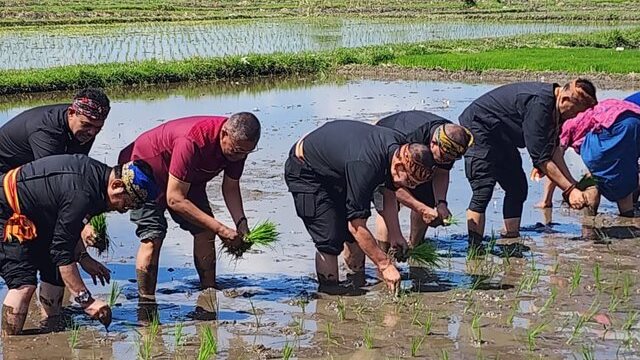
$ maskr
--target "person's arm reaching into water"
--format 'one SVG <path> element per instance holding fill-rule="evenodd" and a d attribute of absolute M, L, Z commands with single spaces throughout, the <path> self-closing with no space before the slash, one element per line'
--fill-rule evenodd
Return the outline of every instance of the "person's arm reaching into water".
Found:
<path fill-rule="evenodd" d="M 222 192 L 225 203 L 233 220 L 236 225 L 236 230 L 240 236 L 247 235 L 249 231 L 248 222 L 244 211 L 239 179 L 233 179 L 225 174 L 222 185 Z"/>
<path fill-rule="evenodd" d="M 388 237 L 391 247 L 400 248 L 404 252 L 408 246 L 407 242 L 402 233 L 399 222 L 398 215 L 398 203 L 394 192 L 385 188 L 383 198 L 383 208 L 381 216 L 382 216 L 388 232 Z"/>
<path fill-rule="evenodd" d="M 402 204 L 408 207 L 422 216 L 423 220 L 426 224 L 429 224 L 438 217 L 438 212 L 433 208 L 429 207 L 418 200 L 406 189 L 402 188 L 396 190 L 395 193 L 397 200 Z"/>
<path fill-rule="evenodd" d="M 432 184 L 434 196 L 436 203 L 436 210 L 441 220 L 443 221 L 451 216 L 451 213 L 446 202 L 450 176 L 450 171 L 445 169 L 436 168 L 433 175 Z"/>

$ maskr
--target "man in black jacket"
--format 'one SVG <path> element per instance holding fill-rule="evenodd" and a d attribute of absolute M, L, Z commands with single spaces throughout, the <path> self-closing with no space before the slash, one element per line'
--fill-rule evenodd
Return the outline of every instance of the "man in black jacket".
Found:
<path fill-rule="evenodd" d="M 46 318 L 60 314 L 65 285 L 87 314 L 108 326 L 111 320 L 111 311 L 104 301 L 92 298 L 81 278 L 76 265 L 79 254 L 80 233 L 87 218 L 108 211 L 123 212 L 141 207 L 145 201 L 155 199 L 157 191 L 150 167 L 142 161 L 131 162 L 112 168 L 84 155 L 56 155 L 40 159 L 11 170 L 0 177 L 2 185 L 0 193 L 0 229 L 3 235 L 0 245 L 0 273 L 9 290 L 3 302 L 2 325 L 2 334 L 19 334 L 22 330 L 31 298 L 36 288 L 38 271 L 41 279 L 40 302 Z"/>
<path fill-rule="evenodd" d="M 571 176 L 564 162 L 559 145 L 559 129 L 562 123 L 583 111 L 597 104 L 595 87 L 588 80 L 577 79 L 561 87 L 557 84 L 534 82 L 513 83 L 499 87 L 483 95 L 466 108 L 459 118 L 460 124 L 471 130 L 476 142 L 465 154 L 465 171 L 473 192 L 467 214 L 467 219 L 470 241 L 475 242 L 480 241 L 484 235 L 485 219 L 485 211 L 491 199 L 494 188 L 497 182 L 505 192 L 503 208 L 504 229 L 501 235 L 508 238 L 519 236 L 520 220 L 528 188 L 527 178 L 522 168 L 522 160 L 518 149 L 526 147 L 535 168 L 546 175 L 562 189 L 571 207 L 577 209 L 583 208 L 587 202 L 583 192 L 575 188 L 576 181 Z"/>

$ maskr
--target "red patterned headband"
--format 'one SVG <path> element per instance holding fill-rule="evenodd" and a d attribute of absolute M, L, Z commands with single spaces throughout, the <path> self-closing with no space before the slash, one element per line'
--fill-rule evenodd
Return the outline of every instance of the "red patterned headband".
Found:
<path fill-rule="evenodd" d="M 110 110 L 110 107 L 105 107 L 101 105 L 97 102 L 89 98 L 84 97 L 74 99 L 71 108 L 77 113 L 93 120 L 105 120 Z"/>

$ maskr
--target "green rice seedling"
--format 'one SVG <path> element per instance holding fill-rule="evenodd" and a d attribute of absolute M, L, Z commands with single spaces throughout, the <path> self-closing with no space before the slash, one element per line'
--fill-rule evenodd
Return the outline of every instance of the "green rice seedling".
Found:
<path fill-rule="evenodd" d="M 282 350 L 282 358 L 283 360 L 287 360 L 291 358 L 293 355 L 294 348 L 293 347 L 289 342 L 285 342 L 285 343 Z"/>
<path fill-rule="evenodd" d="M 218 347 L 217 339 L 214 337 L 212 329 L 210 326 L 204 326 L 204 324 L 201 328 L 200 341 L 200 345 L 197 358 L 199 360 L 207 360 L 217 353 Z"/>
<path fill-rule="evenodd" d="M 411 340 L 411 357 L 416 357 L 420 349 L 425 338 L 423 337 L 412 337 Z"/>
<path fill-rule="evenodd" d="M 476 310 L 473 315 L 471 323 L 472 334 L 475 342 L 479 344 L 483 343 L 482 342 L 482 334 L 480 321 L 481 319 L 481 314 Z"/>
<path fill-rule="evenodd" d="M 112 282 L 108 299 L 108 303 L 109 307 L 113 308 L 116 303 L 116 302 L 122 291 L 122 289 L 116 281 Z"/>
<path fill-rule="evenodd" d="M 97 250 L 99 255 L 100 255 L 109 249 L 110 245 L 110 238 L 107 231 L 107 226 L 106 215 L 102 214 L 91 217 L 90 224 L 94 230 L 95 236 L 95 242 L 94 246 Z"/>
<path fill-rule="evenodd" d="M 599 263 L 596 262 L 593 269 L 594 280 L 595 282 L 595 286 L 599 293 L 603 292 L 602 291 L 602 280 L 601 276 L 602 276 L 601 272 L 601 268 L 599 264 Z"/>
<path fill-rule="evenodd" d="M 578 261 L 574 267 L 573 273 L 571 277 L 571 281 L 569 295 L 572 296 L 575 291 L 579 286 L 581 281 L 582 271 L 582 269 L 580 264 Z"/>
<path fill-rule="evenodd" d="M 440 266 L 441 258 L 436 249 L 433 245 L 427 242 L 424 242 L 408 250 L 408 258 L 419 265 L 431 267 L 436 267 Z"/>
<path fill-rule="evenodd" d="M 74 321 L 70 323 L 70 328 L 68 341 L 71 348 L 74 349 L 77 347 L 79 341 L 80 325 Z"/>
<path fill-rule="evenodd" d="M 449 355 L 447 350 L 443 349 L 441 351 L 441 360 L 449 360 Z"/>
<path fill-rule="evenodd" d="M 594 177 L 586 174 L 581 178 L 576 185 L 576 189 L 577 188 L 581 190 L 587 189 L 589 187 L 595 186 L 598 184 L 598 180 Z"/>
<path fill-rule="evenodd" d="M 546 328 L 547 324 L 545 323 L 541 323 L 527 330 L 527 339 L 528 347 L 529 351 L 534 351 L 536 346 L 536 340 L 540 335 Z"/>
<path fill-rule="evenodd" d="M 174 342 L 175 348 L 176 350 L 181 347 L 182 347 L 184 340 L 184 332 L 183 334 L 184 328 L 184 324 L 181 322 L 177 322 L 174 331 Z"/>
<path fill-rule="evenodd" d="M 633 284 L 632 278 L 630 274 L 626 272 L 623 276 L 622 285 L 623 285 L 622 290 L 623 299 L 626 303 L 630 298 L 631 294 L 631 288 Z"/>
<path fill-rule="evenodd" d="M 340 321 L 344 321 L 346 318 L 346 307 L 344 301 L 341 297 L 339 297 L 337 303 L 338 318 Z"/>
<path fill-rule="evenodd" d="M 513 303 L 510 310 L 506 320 L 506 324 L 510 326 L 514 325 L 513 324 L 513 319 L 518 311 L 519 309 L 519 301 L 516 299 Z"/>
<path fill-rule="evenodd" d="M 252 300 L 249 300 L 252 311 L 252 313 L 254 316 L 255 323 L 256 327 L 256 329 L 260 328 L 261 324 L 261 317 L 258 312 Z"/>
<path fill-rule="evenodd" d="M 432 333 L 431 331 L 433 323 L 433 313 L 431 312 L 429 312 L 425 318 L 424 321 L 423 326 L 422 326 L 424 330 L 424 335 L 427 336 L 431 334 Z"/>
<path fill-rule="evenodd" d="M 541 270 L 535 270 L 530 271 L 524 275 L 521 280 L 516 291 L 516 297 L 523 291 L 531 292 L 535 286 L 538 284 L 541 272 Z"/>
<path fill-rule="evenodd" d="M 541 314 L 547 311 L 550 306 L 554 303 L 557 297 L 558 293 L 558 291 L 556 287 L 552 287 L 550 295 L 546 300 L 543 306 L 540 308 L 539 313 Z"/>
<path fill-rule="evenodd" d="M 363 343 L 366 349 L 372 349 L 373 347 L 373 334 L 370 328 L 370 327 L 367 326 L 364 330 L 363 337 Z"/>
<path fill-rule="evenodd" d="M 566 343 L 571 344 L 575 338 L 576 338 L 580 335 L 585 324 L 596 314 L 599 309 L 599 303 L 596 298 L 587 311 L 581 315 L 579 315 L 576 323 L 572 332 L 572 334 Z"/>
<path fill-rule="evenodd" d="M 329 322 L 327 322 L 325 329 L 325 335 L 328 341 L 333 341 L 333 323 Z"/>
<path fill-rule="evenodd" d="M 581 349 L 582 359 L 585 360 L 595 360 L 595 357 L 594 352 L 592 347 L 588 346 L 583 344 Z"/>
<path fill-rule="evenodd" d="M 244 236 L 243 243 L 239 248 L 230 248 L 225 246 L 228 253 L 235 256 L 237 258 L 241 257 L 247 250 L 254 246 L 271 247 L 278 241 L 279 234 L 275 223 L 265 220 L 256 225 Z"/>
<path fill-rule="evenodd" d="M 637 323 L 637 319 L 639 314 L 638 311 L 633 311 L 629 313 L 628 314 L 622 327 L 623 331 L 630 331 L 633 326 Z"/>
<path fill-rule="evenodd" d="M 612 293 L 608 307 L 608 309 L 609 313 L 613 313 L 615 312 L 622 301 L 622 299 L 618 296 L 616 292 L 614 292 Z"/>
<path fill-rule="evenodd" d="M 304 332 L 304 318 L 302 317 L 296 318 L 298 317 L 294 318 L 293 319 L 293 328 L 294 334 L 298 335 L 299 336 L 303 334 Z"/>
<path fill-rule="evenodd" d="M 413 325 L 420 326 L 422 325 L 419 319 L 419 318 L 422 314 L 423 313 L 419 310 L 415 309 L 413 312 L 411 324 Z"/>
<path fill-rule="evenodd" d="M 450 226 L 456 226 L 460 224 L 460 220 L 455 216 L 453 214 L 443 220 L 443 224 L 445 227 Z"/>

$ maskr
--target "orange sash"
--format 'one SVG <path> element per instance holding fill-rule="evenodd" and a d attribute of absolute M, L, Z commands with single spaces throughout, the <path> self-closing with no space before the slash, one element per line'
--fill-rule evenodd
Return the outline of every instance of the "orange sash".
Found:
<path fill-rule="evenodd" d="M 14 213 L 6 222 L 4 229 L 4 241 L 9 242 L 16 239 L 21 243 L 26 241 L 33 240 L 37 237 L 36 225 L 29 219 L 21 213 L 17 190 L 17 176 L 20 166 L 7 172 L 3 181 L 4 193 L 8 204 Z"/>

